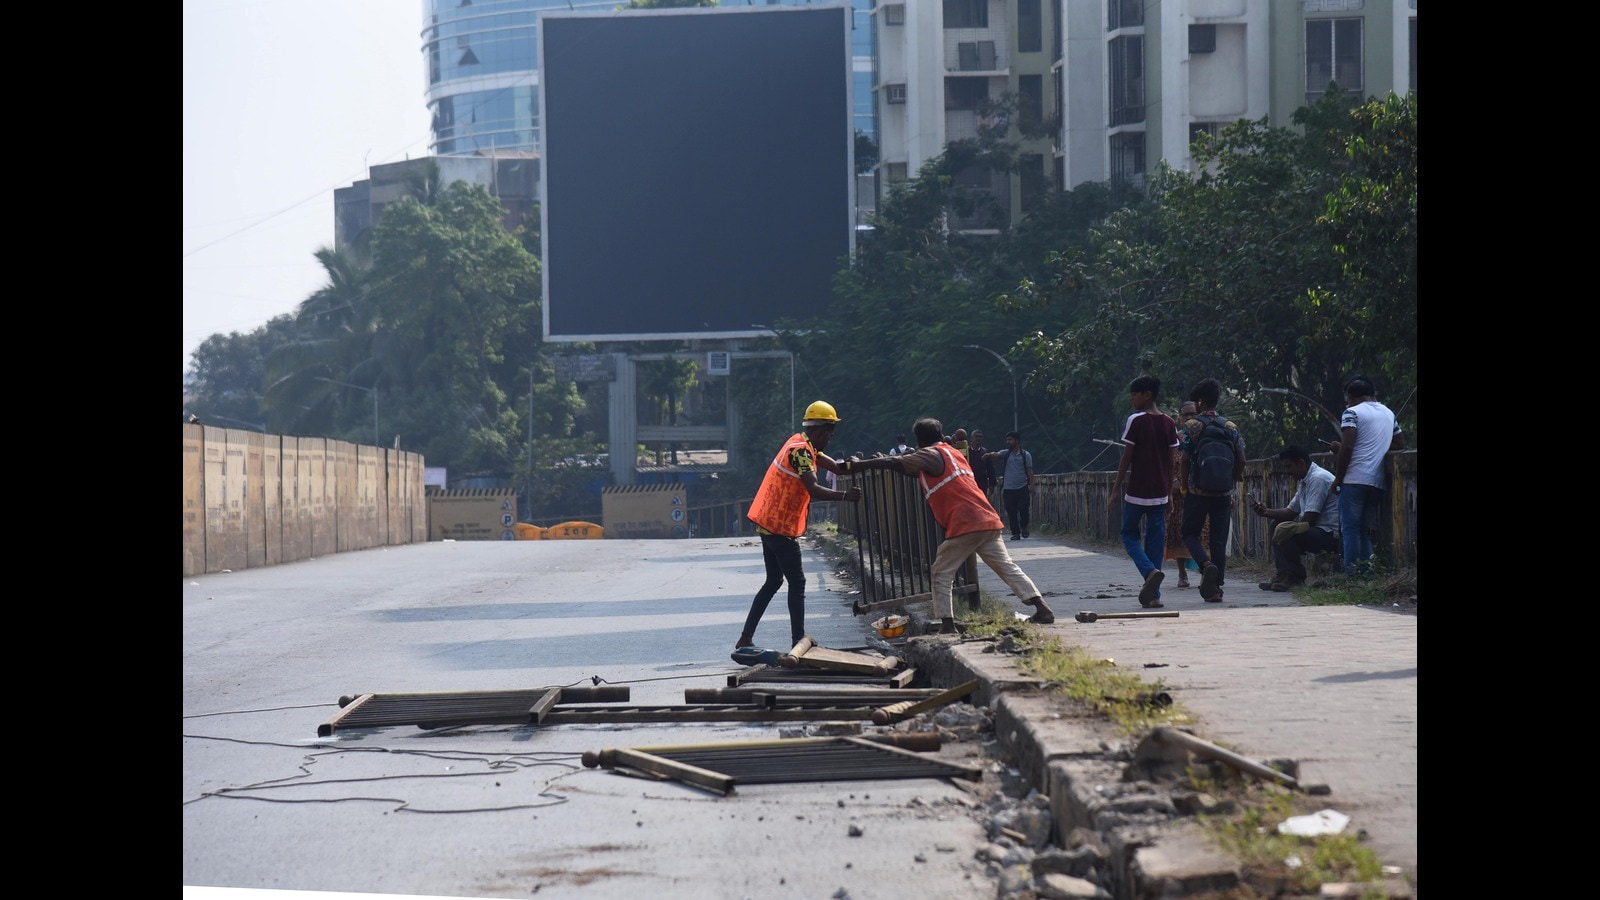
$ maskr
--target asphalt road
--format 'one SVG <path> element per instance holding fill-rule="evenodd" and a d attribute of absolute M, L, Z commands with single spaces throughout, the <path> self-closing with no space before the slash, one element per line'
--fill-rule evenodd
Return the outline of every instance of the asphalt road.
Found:
<path fill-rule="evenodd" d="M 727 657 L 763 573 L 759 543 L 741 538 L 685 541 L 439 542 L 349 553 L 279 566 L 183 579 L 183 881 L 186 896 L 214 900 L 235 889 L 463 897 L 833 897 L 993 897 L 995 886 L 971 853 L 985 838 L 970 795 L 946 779 L 743 786 L 724 798 L 674 782 L 649 782 L 579 764 L 586 749 L 775 738 L 780 727 L 766 724 L 497 726 L 426 731 L 411 727 L 354 730 L 316 737 L 344 694 L 522 689 L 558 685 L 628 685 L 634 705 L 681 703 L 687 687 L 722 687 L 738 667 Z M 869 629 L 820 558 L 807 551 L 808 630 L 824 647 L 859 647 Z M 781 593 L 758 631 L 758 643 L 785 649 L 789 630 Z"/>

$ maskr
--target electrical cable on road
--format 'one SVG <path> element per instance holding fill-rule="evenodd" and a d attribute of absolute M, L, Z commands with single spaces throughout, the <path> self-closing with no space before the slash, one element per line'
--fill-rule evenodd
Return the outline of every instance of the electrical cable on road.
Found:
<path fill-rule="evenodd" d="M 405 779 L 457 778 L 504 775 L 506 769 L 517 770 L 556 765 L 567 770 L 552 777 L 549 781 L 583 770 L 581 766 L 559 759 L 579 757 L 576 753 L 526 753 L 512 754 L 464 751 L 399 750 L 381 747 L 351 747 L 314 752 L 303 757 L 299 768 L 301 775 L 206 791 L 199 796 L 182 802 L 184 806 L 209 798 L 247 800 L 276 803 L 336 803 L 356 801 L 383 802 L 398 804 L 393 811 L 442 814 L 511 811 L 542 808 L 566 803 L 568 798 L 545 789 L 538 792 L 538 796 L 549 798 L 548 803 L 454 809 L 418 809 L 402 798 L 358 796 L 292 799 L 261 796 L 244 792 L 367 782 L 387 782 Z M 375 776 L 370 778 L 309 780 L 310 770 L 323 756 L 373 752 L 406 756 L 415 756 L 448 761 L 486 764 L 490 771 Z M 276 742 L 244 740 L 206 735 L 184 734 L 185 739 L 220 741 L 258 746 L 297 748 L 301 745 Z"/>

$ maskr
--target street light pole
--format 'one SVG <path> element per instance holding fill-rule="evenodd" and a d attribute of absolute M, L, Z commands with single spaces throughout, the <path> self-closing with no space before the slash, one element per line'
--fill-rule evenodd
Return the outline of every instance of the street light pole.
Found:
<path fill-rule="evenodd" d="M 1013 390 L 1013 431 L 1020 431 L 1018 412 L 1018 400 L 1016 376 L 1012 363 L 1007 359 L 991 349 L 977 345 L 963 345 L 963 349 L 973 349 L 985 352 L 997 359 L 1001 364 L 1005 366 L 1010 376 Z"/>
<path fill-rule="evenodd" d="M 349 383 L 319 376 L 314 376 L 315 380 L 369 392 L 372 396 L 373 408 L 374 446 L 382 446 L 379 436 L 378 393 L 376 386 L 368 387 Z"/>

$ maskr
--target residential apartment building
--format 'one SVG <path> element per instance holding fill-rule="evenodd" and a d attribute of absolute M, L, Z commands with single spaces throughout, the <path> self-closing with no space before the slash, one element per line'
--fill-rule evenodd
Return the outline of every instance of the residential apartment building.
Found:
<path fill-rule="evenodd" d="M 1068 188 L 1090 180 L 1142 186 L 1146 172 L 1160 159 L 1179 169 L 1192 168 L 1191 143 L 1201 133 L 1216 134 L 1221 127 L 1238 120 L 1267 118 L 1273 126 L 1289 126 L 1294 109 L 1321 99 L 1330 81 L 1361 96 L 1416 90 L 1417 0 L 1105 0 L 1101 2 L 1066 0 L 1061 71 L 1068 87 L 1062 98 L 1057 182 Z"/>
<path fill-rule="evenodd" d="M 876 6 L 879 124 L 882 148 L 876 186 L 880 199 L 893 183 L 913 176 L 952 141 L 976 136 L 982 102 L 1010 94 L 1019 100 L 1018 119 L 1041 121 L 1047 109 L 1058 127 L 1054 140 L 1022 140 L 1023 168 L 1021 174 L 964 173 L 962 180 L 993 195 L 1010 222 L 1017 220 L 1040 189 L 1068 189 L 1089 181 L 1142 188 L 1146 174 L 1160 159 L 1179 169 L 1192 167 L 1192 139 L 1238 120 L 1267 118 L 1274 125 L 1289 125 L 1294 109 L 1321 98 L 1330 80 L 1362 96 L 1416 91 L 1417 0 L 921 0 L 880 0 Z M 984 222 L 955 222 L 966 231 L 989 230 Z"/>
<path fill-rule="evenodd" d="M 537 216 L 539 198 L 538 185 L 538 161 L 525 152 L 513 151 L 505 154 L 446 157 L 424 157 L 369 167 L 367 178 L 334 191 L 334 248 L 340 252 L 365 251 L 372 229 L 388 206 L 413 195 L 413 191 L 430 175 L 430 167 L 436 168 L 439 185 L 461 181 L 482 186 L 506 208 L 503 224 L 512 233 L 528 220 Z"/>
<path fill-rule="evenodd" d="M 989 104 L 1011 94 L 1018 99 L 1017 118 L 1042 124 L 1048 110 L 1056 110 L 1058 86 L 1052 76 L 1053 41 L 1060 0 L 913 0 L 879 3 L 874 11 L 877 45 L 877 101 L 881 145 L 876 190 L 880 203 L 894 183 L 916 177 L 923 165 L 943 152 L 949 142 L 978 137 L 980 125 L 997 124 L 983 118 Z M 975 168 L 958 176 L 963 182 L 993 198 L 998 222 L 981 213 L 955 225 L 967 231 L 990 231 L 1016 220 L 1037 191 L 1047 190 L 1051 141 L 1046 138 L 1023 143 L 1024 173 L 1008 175 Z"/>

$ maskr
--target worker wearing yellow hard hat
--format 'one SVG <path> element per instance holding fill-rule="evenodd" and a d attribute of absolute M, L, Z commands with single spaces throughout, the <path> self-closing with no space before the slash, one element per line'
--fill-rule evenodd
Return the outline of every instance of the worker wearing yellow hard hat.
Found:
<path fill-rule="evenodd" d="M 832 405 L 822 401 L 815 401 L 808 406 L 803 417 L 802 425 L 806 426 L 830 424 L 836 425 L 841 421 Z"/>
<path fill-rule="evenodd" d="M 804 613 L 805 582 L 798 539 L 804 533 L 811 500 L 858 501 L 862 490 L 857 484 L 844 491 L 831 489 L 817 479 L 819 469 L 839 474 L 845 471 L 840 464 L 823 452 L 841 419 L 832 404 L 816 400 L 805 409 L 801 431 L 791 436 L 781 447 L 769 467 L 746 516 L 755 525 L 762 544 L 767 578 L 756 594 L 735 649 L 754 646 L 755 631 L 772 597 L 784 583 L 788 583 L 788 605 L 792 647 L 805 636 Z"/>

